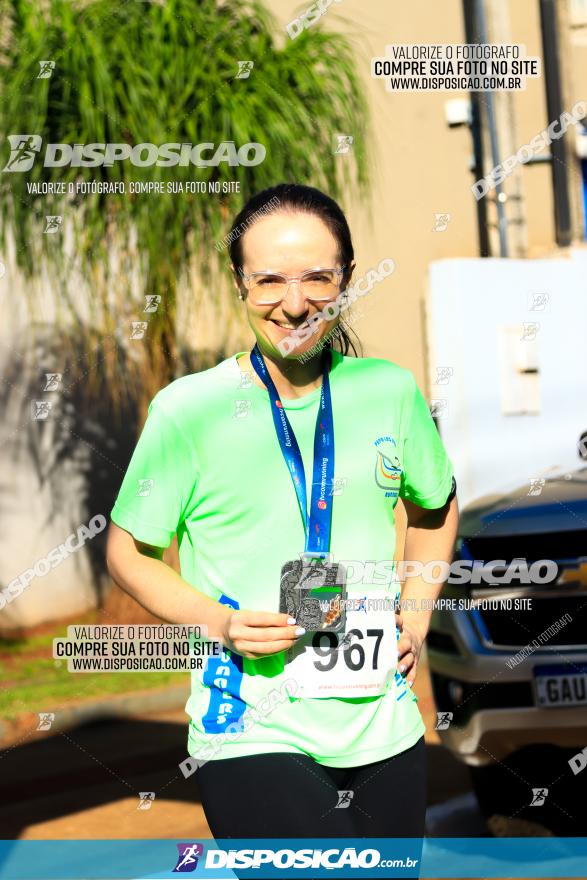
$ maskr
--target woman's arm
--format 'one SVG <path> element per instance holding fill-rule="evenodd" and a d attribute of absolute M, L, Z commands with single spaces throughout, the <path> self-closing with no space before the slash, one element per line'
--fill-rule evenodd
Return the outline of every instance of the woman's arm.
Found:
<path fill-rule="evenodd" d="M 422 508 L 405 499 L 403 501 L 407 516 L 407 527 L 404 554 L 404 561 L 417 561 L 423 564 L 433 561 L 444 562 L 450 564 L 452 561 L 459 516 L 456 496 L 443 507 L 433 510 Z M 421 648 L 429 628 L 432 610 L 421 608 L 422 599 L 435 600 L 442 590 L 443 583 L 426 583 L 421 576 L 407 577 L 401 593 L 401 636 L 398 643 L 399 669 L 403 664 L 407 670 L 406 679 L 411 686 L 415 678 L 418 660 Z"/>
<path fill-rule="evenodd" d="M 299 636 L 295 625 L 288 625 L 288 614 L 266 612 L 236 611 L 207 596 L 189 584 L 175 571 L 162 561 L 163 550 L 137 541 L 131 534 L 111 522 L 108 534 L 106 553 L 107 568 L 114 581 L 149 612 L 167 622 L 207 627 L 207 638 L 219 640 L 225 647 L 252 658 L 289 649 Z"/>
<path fill-rule="evenodd" d="M 232 610 L 199 592 L 182 579 L 178 573 L 162 561 L 164 550 L 136 541 L 132 535 L 112 522 L 109 528 L 106 552 L 106 559 L 108 571 L 117 584 L 134 598 L 141 606 L 162 620 L 178 624 L 207 626 L 209 638 L 220 638 Z"/>

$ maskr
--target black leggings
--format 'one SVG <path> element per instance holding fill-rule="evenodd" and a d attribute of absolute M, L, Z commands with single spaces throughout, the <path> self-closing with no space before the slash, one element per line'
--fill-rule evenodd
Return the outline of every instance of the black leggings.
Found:
<path fill-rule="evenodd" d="M 333 768 L 319 764 L 308 756 L 291 753 L 270 753 L 238 758 L 209 761 L 196 772 L 195 777 L 210 830 L 215 838 L 289 838 L 352 837 L 423 838 L 426 801 L 426 749 L 423 735 L 412 747 L 390 758 L 354 768 Z M 339 795 L 339 792 L 352 792 L 351 796 Z M 336 806 L 350 800 L 348 807 Z"/>

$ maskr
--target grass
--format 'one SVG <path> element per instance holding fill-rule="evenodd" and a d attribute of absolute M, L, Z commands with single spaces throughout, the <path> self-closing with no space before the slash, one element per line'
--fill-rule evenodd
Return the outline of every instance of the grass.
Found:
<path fill-rule="evenodd" d="M 53 711 L 58 707 L 116 694 L 159 688 L 169 684 L 179 684 L 190 679 L 188 672 L 157 671 L 151 672 L 75 673 L 67 671 L 67 660 L 57 661 L 52 658 L 52 640 L 57 637 L 66 637 L 67 631 L 66 626 L 60 626 L 51 632 L 18 641 L 0 640 L 0 718 L 13 719 L 23 714 Z"/>

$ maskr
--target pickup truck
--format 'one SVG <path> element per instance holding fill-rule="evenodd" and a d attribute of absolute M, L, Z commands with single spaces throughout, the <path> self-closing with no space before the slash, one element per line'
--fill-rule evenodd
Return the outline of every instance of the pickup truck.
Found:
<path fill-rule="evenodd" d="M 433 611 L 427 644 L 430 672 L 437 713 L 437 730 L 444 746 L 471 769 L 474 791 L 490 828 L 505 818 L 519 817 L 556 836 L 586 836 L 587 826 L 584 793 L 587 788 L 587 465 L 570 472 L 558 472 L 507 493 L 480 498 L 462 510 L 453 566 L 440 598 L 456 601 Z M 470 567 L 482 560 L 474 577 L 462 577 L 465 559 Z M 579 457 L 587 458 L 585 434 L 579 442 Z"/>

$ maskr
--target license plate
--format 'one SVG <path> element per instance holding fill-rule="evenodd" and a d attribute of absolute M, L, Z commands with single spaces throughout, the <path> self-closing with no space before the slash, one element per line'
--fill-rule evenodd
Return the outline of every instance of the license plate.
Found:
<path fill-rule="evenodd" d="M 565 665 L 546 665 L 534 667 L 534 694 L 535 704 L 540 707 L 566 707 L 587 705 L 587 664 L 567 664 Z"/>

